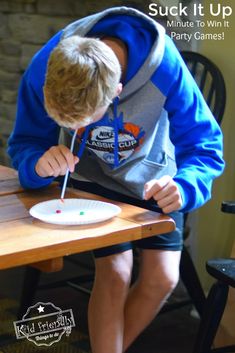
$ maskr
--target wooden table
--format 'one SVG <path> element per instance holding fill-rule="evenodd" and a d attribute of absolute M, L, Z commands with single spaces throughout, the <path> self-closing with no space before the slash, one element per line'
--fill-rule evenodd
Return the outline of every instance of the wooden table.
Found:
<path fill-rule="evenodd" d="M 42 190 L 24 192 L 17 181 L 15 172 L 11 168 L 0 167 L 0 183 L 5 182 L 5 186 L 0 188 L 1 192 L 0 197 L 0 269 L 4 269 L 24 265 L 32 265 L 44 271 L 51 271 L 60 270 L 63 266 L 63 257 L 69 255 L 127 241 L 131 241 L 147 237 L 153 235 L 172 231 L 175 226 L 174 221 L 168 216 L 137 207 L 118 202 L 111 201 L 96 195 L 72 189 L 68 189 L 66 193 L 66 197 L 73 198 L 81 198 L 92 199 L 111 202 L 121 207 L 122 211 L 118 216 L 108 221 L 91 225 L 81 226 L 64 226 L 47 224 L 31 217 L 28 212 L 29 208 L 41 201 L 53 199 L 58 199 L 60 195 L 60 190 L 56 184 Z M 7 181 L 14 180 L 14 186 L 12 192 Z"/>
<path fill-rule="evenodd" d="M 13 194 L 15 193 L 22 192 L 23 190 L 20 185 L 19 183 L 18 176 L 17 172 L 13 169 L 8 167 L 2 166 L 0 164 L 0 196 L 3 195 Z"/>

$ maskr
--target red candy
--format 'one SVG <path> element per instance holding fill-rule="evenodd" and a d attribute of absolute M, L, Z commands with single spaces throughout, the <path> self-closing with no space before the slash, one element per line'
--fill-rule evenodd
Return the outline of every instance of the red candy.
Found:
<path fill-rule="evenodd" d="M 58 214 L 62 212 L 61 210 L 56 210 L 57 215 Z"/>

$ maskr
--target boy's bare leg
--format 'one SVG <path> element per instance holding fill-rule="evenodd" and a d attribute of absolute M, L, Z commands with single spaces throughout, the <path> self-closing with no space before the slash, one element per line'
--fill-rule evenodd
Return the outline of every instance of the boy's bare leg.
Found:
<path fill-rule="evenodd" d="M 95 280 L 89 304 L 88 314 L 90 341 L 91 341 L 92 353 L 122 353 L 123 351 L 124 314 L 124 308 L 129 289 L 132 269 L 133 257 L 132 250 L 129 250 L 122 253 L 95 259 L 96 267 L 96 273 Z"/>
<path fill-rule="evenodd" d="M 142 254 L 139 277 L 137 281 L 131 288 L 126 302 L 125 311 L 124 339 L 123 348 L 124 352 L 136 338 L 154 318 L 159 311 L 170 294 L 177 284 L 179 276 L 179 266 L 181 251 L 144 250 L 142 250 Z"/>

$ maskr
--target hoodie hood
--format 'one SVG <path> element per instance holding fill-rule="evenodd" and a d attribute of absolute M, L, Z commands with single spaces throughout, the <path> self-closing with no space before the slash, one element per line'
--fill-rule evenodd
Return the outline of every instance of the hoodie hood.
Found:
<path fill-rule="evenodd" d="M 120 101 L 124 100 L 131 95 L 143 87 L 149 80 L 160 64 L 162 60 L 164 52 L 165 34 L 165 29 L 160 25 L 150 18 L 136 9 L 125 7 L 114 7 L 74 22 L 65 28 L 62 35 L 62 39 L 73 35 L 86 36 L 112 36 L 117 37 L 127 45 L 128 49 L 128 62 L 133 64 L 127 68 L 127 76 L 123 90 L 120 96 Z M 128 16 L 128 21 L 124 19 Z"/>

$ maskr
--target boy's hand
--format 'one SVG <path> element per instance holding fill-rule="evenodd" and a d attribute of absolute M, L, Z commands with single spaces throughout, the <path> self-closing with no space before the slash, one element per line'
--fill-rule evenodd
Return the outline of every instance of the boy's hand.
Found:
<path fill-rule="evenodd" d="M 151 180 L 145 184 L 144 189 L 144 196 L 145 200 L 149 200 L 152 197 L 157 201 L 158 205 L 162 209 L 164 213 L 169 213 L 180 209 L 182 205 L 182 199 L 177 185 L 174 181 L 170 176 L 166 175 L 159 179 L 155 179 Z"/>
<path fill-rule="evenodd" d="M 44 177 L 56 177 L 60 175 L 65 175 L 68 167 L 70 172 L 74 172 L 75 166 L 79 161 L 78 157 L 73 155 L 69 148 L 63 145 L 59 145 L 57 146 L 53 146 L 40 157 L 35 167 L 36 172 L 39 176 Z"/>

